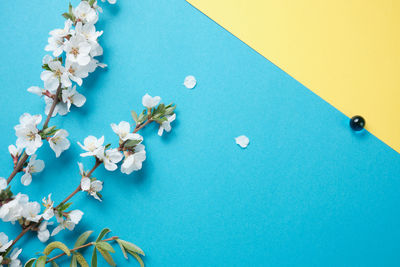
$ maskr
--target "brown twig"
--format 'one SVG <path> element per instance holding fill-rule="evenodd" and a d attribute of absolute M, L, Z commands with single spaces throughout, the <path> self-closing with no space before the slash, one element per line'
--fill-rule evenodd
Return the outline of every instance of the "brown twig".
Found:
<path fill-rule="evenodd" d="M 15 176 L 22 168 L 29 156 L 24 152 L 21 157 L 20 159 L 14 168 L 13 171 L 10 175 L 7 180 L 7 185 L 10 184 L 10 183 Z"/>
<path fill-rule="evenodd" d="M 79 192 L 81 191 L 81 185 L 79 184 L 77 188 L 67 197 L 54 209 L 60 208 L 59 207 L 64 204 L 68 201 L 75 195 Z M 95 170 L 99 166 L 103 163 L 97 159 L 96 162 L 94 166 L 89 172 L 87 175 L 87 177 L 90 177 L 91 175 Z"/>
<path fill-rule="evenodd" d="M 33 226 L 29 226 L 21 231 L 21 232 L 13 241 L 10 247 L 14 246 L 16 242 L 17 243 L 30 229 L 34 226 L 32 225 Z"/>
<path fill-rule="evenodd" d="M 150 123 L 154 121 L 150 118 L 151 119 L 149 119 L 143 124 L 137 126 L 133 132 L 134 133 L 136 133 Z"/>
<path fill-rule="evenodd" d="M 52 116 L 56 106 L 58 104 L 59 100 L 59 96 L 61 92 L 62 89 L 61 82 L 57 89 L 55 96 L 55 99 L 54 97 L 53 102 L 46 119 L 43 125 L 43 126 L 42 130 L 47 128 L 48 126 L 48 124 Z"/>
<path fill-rule="evenodd" d="M 41 131 L 42 131 L 48 127 L 48 124 L 54 112 L 55 108 L 59 101 L 59 96 L 61 92 L 62 88 L 61 87 L 61 82 L 58 88 L 57 87 L 56 97 L 55 97 L 52 105 L 45 121 Z M 20 159 L 10 175 L 7 180 L 7 184 L 10 184 L 13 179 L 20 170 L 25 163 L 29 156 L 24 152 L 22 157 Z"/>

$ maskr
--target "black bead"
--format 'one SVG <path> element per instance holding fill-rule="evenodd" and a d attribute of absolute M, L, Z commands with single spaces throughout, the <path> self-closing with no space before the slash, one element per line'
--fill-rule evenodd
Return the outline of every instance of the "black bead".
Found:
<path fill-rule="evenodd" d="M 350 127 L 355 131 L 360 131 L 364 128 L 366 123 L 364 118 L 358 115 L 354 116 L 353 116 L 350 121 Z"/>

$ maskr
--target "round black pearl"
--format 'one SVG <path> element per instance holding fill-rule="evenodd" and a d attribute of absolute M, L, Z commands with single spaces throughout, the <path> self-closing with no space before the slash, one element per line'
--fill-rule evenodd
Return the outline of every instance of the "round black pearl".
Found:
<path fill-rule="evenodd" d="M 362 131 L 360 130 L 364 129 L 366 123 L 364 118 L 358 115 L 354 116 L 353 116 L 350 121 L 350 127 L 355 131 Z"/>

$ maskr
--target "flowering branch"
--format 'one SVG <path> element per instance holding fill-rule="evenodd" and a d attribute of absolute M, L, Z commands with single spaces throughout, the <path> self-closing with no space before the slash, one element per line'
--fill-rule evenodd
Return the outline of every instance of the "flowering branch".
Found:
<path fill-rule="evenodd" d="M 84 141 L 84 145 L 78 143 L 86 152 L 81 154 L 82 157 L 89 156 L 95 157 L 95 163 L 90 171 L 85 172 L 81 163 L 78 163 L 81 177 L 80 183 L 76 189 L 55 207 L 50 195 L 43 199 L 43 204 L 46 208 L 42 215 L 40 213 L 40 206 L 35 202 L 30 202 L 26 203 L 23 195 L 19 194 L 11 201 L 5 204 L 2 208 L 10 210 L 9 207 L 17 207 L 21 201 L 27 210 L 28 216 L 16 214 L 8 214 L 10 221 L 18 220 L 23 228 L 20 234 L 12 243 L 10 249 L 25 234 L 30 230 L 38 232 L 38 238 L 43 242 L 47 241 L 50 237 L 50 233 L 47 229 L 48 221 L 55 216 L 59 225 L 52 231 L 51 236 L 58 234 L 61 230 L 66 229 L 73 230 L 80 221 L 83 215 L 82 211 L 78 210 L 66 211 L 72 205 L 68 201 L 80 191 L 86 192 L 101 202 L 101 194 L 99 193 L 103 187 L 103 182 L 91 176 L 100 165 L 104 165 L 107 170 L 112 171 L 118 169 L 117 164 L 123 160 L 121 167 L 121 172 L 129 174 L 142 168 L 142 163 L 146 158 L 146 152 L 143 143 L 143 137 L 137 133 L 142 129 L 154 121 L 159 124 L 158 134 L 161 136 L 164 130 L 168 132 L 171 130 L 171 123 L 175 120 L 176 116 L 174 112 L 176 106 L 172 104 L 167 105 L 160 103 L 161 97 L 152 97 L 147 94 L 143 97 L 142 102 L 145 108 L 139 116 L 133 110 L 131 113 L 136 125 L 131 133 L 129 122 L 123 121 L 118 124 L 111 124 L 112 129 L 119 136 L 119 144 L 118 148 L 110 148 L 111 144 L 103 146 L 104 140 L 104 136 L 99 139 L 93 136 L 88 136 Z"/>
<path fill-rule="evenodd" d="M 23 229 L 19 236 L 14 241 L 8 241 L 8 237 L 4 233 L 0 233 L 0 265 L 5 264 L 12 266 L 21 266 L 18 256 L 22 250 L 15 249 L 11 252 L 13 246 L 28 230 L 36 230 L 40 239 L 47 236 L 43 227 L 47 226 L 46 220 L 53 209 L 47 209 L 47 214 L 37 215 L 40 210 L 40 204 L 36 202 L 30 202 L 27 195 L 20 194 L 14 195 L 8 186 L 19 172 L 25 172 L 21 179 L 22 184 L 26 186 L 31 183 L 33 173 L 41 172 L 45 165 L 43 161 L 36 158 L 35 152 L 43 145 L 42 139 L 47 141 L 58 158 L 64 150 L 69 149 L 70 143 L 67 138 L 69 134 L 66 130 L 56 128 L 56 126 L 49 127 L 50 119 L 58 114 L 65 115 L 70 111 L 71 105 L 81 107 L 87 99 L 76 91 L 76 84 L 82 86 L 82 80 L 99 67 L 107 67 L 94 58 L 103 54 L 103 50 L 97 41 L 103 32 L 96 31 L 95 26 L 101 9 L 98 5 L 96 0 L 82 0 L 75 9 L 70 3 L 68 13 L 63 14 L 66 20 L 64 29 L 56 29 L 50 32 L 49 44 L 44 49 L 52 53 L 54 57 L 47 55 L 43 58 L 42 65 L 43 70 L 41 77 L 44 83 L 44 89 L 35 86 L 29 87 L 28 91 L 43 97 L 46 105 L 45 112 L 47 116 L 40 130 L 38 126 L 42 120 L 42 116 L 25 113 L 20 118 L 20 124 L 14 127 L 17 138 L 16 145 L 10 145 L 9 150 L 13 163 L 13 170 L 7 179 L 0 177 L 0 219 L 6 222 L 13 222 L 17 221 L 21 224 Z M 113 5 L 117 0 L 108 0 Z M 74 212 L 67 213 L 61 216 L 66 216 Z"/>
<path fill-rule="evenodd" d="M 58 158 L 64 150 L 69 148 L 70 144 L 67 138 L 68 134 L 66 130 L 48 126 L 51 118 L 58 114 L 65 115 L 70 111 L 71 105 L 80 107 L 86 102 L 86 98 L 76 91 L 76 87 L 73 82 L 80 86 L 82 85 L 82 79 L 86 77 L 98 67 L 107 67 L 94 58 L 103 54 L 103 50 L 97 41 L 103 32 L 96 31 L 95 24 L 98 19 L 100 8 L 95 0 L 81 0 L 80 4 L 75 8 L 70 4 L 68 13 L 62 14 L 66 19 L 64 29 L 56 29 L 50 32 L 49 44 L 44 48 L 55 56 L 46 55 L 43 59 L 42 64 L 43 71 L 41 77 L 44 83 L 44 89 L 35 86 L 29 87 L 28 91 L 44 98 L 46 106 L 45 111 L 47 116 L 41 129 L 37 127 L 42 119 L 41 115 L 32 115 L 25 113 L 20 118 L 20 124 L 15 127 L 17 138 L 16 144 L 8 147 L 14 163 L 14 168 L 7 180 L 0 178 L 0 191 L 5 189 L 11 182 L 18 172 L 26 172 L 21 181 L 25 186 L 31 183 L 32 173 L 39 172 L 33 164 L 30 168 L 24 168 L 28 159 L 42 146 L 42 140 L 47 140 Z M 44 166 L 44 162 L 37 160 L 37 164 Z M 115 4 L 116 0 L 108 2 Z M 4 199 L 0 199 L 1 204 Z"/>
<path fill-rule="evenodd" d="M 8 146 L 14 167 L 8 179 L 0 178 L 0 218 L 5 222 L 19 223 L 23 229 L 15 239 L 10 241 L 4 233 L 0 233 L 0 265 L 21 266 L 18 257 L 22 250 L 13 247 L 28 231 L 35 231 L 40 241 L 44 242 L 64 229 L 73 230 L 81 220 L 84 213 L 79 210 L 68 210 L 73 203 L 67 202 L 81 190 L 101 202 L 102 196 L 100 192 L 103 187 L 103 182 L 93 177 L 93 173 L 102 164 L 106 170 L 113 171 L 118 168 L 117 164 L 122 161 L 121 172 L 127 174 L 140 170 L 146 154 L 143 137 L 137 133 L 152 122 L 159 123 L 158 135 L 171 131 L 171 124 L 176 118 L 174 111 L 177 106 L 162 104 L 160 96 L 152 97 L 147 94 L 143 97 L 142 102 L 145 108 L 139 115 L 132 110 L 132 117 L 136 124 L 131 133 L 131 123 L 125 121 L 110 125 L 119 138 L 118 147 L 110 148 L 111 144 L 104 145 L 104 136 L 98 139 L 93 136 L 88 136 L 83 143 L 78 143 L 85 151 L 81 157 L 92 156 L 96 159 L 94 166 L 86 173 L 82 164 L 78 163 L 80 171 L 80 182 L 75 190 L 55 207 L 50 195 L 41 201 L 45 209 L 42 213 L 39 202 L 30 202 L 28 196 L 20 193 L 13 195 L 9 185 L 19 172 L 23 172 L 21 183 L 26 186 L 32 182 L 32 174 L 42 171 L 45 165 L 35 154 L 46 140 L 57 157 L 70 147 L 67 131 L 48 124 L 55 115 L 67 115 L 72 105 L 80 107 L 86 102 L 86 98 L 76 91 L 76 85 L 82 86 L 82 79 L 86 77 L 98 67 L 106 67 L 94 57 L 102 55 L 103 51 L 97 40 L 103 32 L 96 31 L 95 24 L 101 11 L 96 0 L 82 0 L 75 9 L 70 3 L 68 12 L 63 14 L 66 19 L 64 29 L 57 29 L 50 32 L 49 42 L 45 49 L 54 55 L 43 57 L 41 78 L 44 83 L 44 89 L 35 86 L 29 87 L 28 91 L 43 98 L 46 105 L 45 110 L 46 118 L 42 127 L 37 126 L 42 122 L 42 116 L 25 113 L 21 116 L 15 130 L 17 138 L 16 144 Z M 116 266 L 110 254 L 115 250 L 107 243 L 115 240 L 119 245 L 126 259 L 130 253 L 143 266 L 140 255 L 144 256 L 143 251 L 133 244 L 115 237 L 103 239 L 110 230 L 104 229 L 95 242 L 85 243 L 91 233 L 86 232 L 77 241 L 74 248 L 70 250 L 67 246 L 57 241 L 49 244 L 38 259 L 31 259 L 25 266 L 29 267 L 34 265 L 40 267 L 65 255 L 72 256 L 72 262 L 79 262 L 81 266 L 89 266 L 78 250 L 86 247 L 93 246 L 92 266 L 97 266 L 97 250 L 111 266 Z M 48 258 L 54 248 L 62 249 L 64 253 Z M 47 229 L 54 217 L 58 224 L 51 232 Z M 107 0 L 112 4 L 117 0 Z"/>

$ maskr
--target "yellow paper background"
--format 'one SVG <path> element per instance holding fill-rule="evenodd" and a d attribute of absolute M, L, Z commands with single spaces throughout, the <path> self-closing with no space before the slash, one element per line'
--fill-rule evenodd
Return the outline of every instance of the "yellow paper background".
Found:
<path fill-rule="evenodd" d="M 400 0 L 337 0 L 333 1 L 321 0 L 189 0 L 187 1 L 300 82 L 348 116 L 359 114 L 365 117 L 368 130 L 398 152 L 400 152 Z"/>

